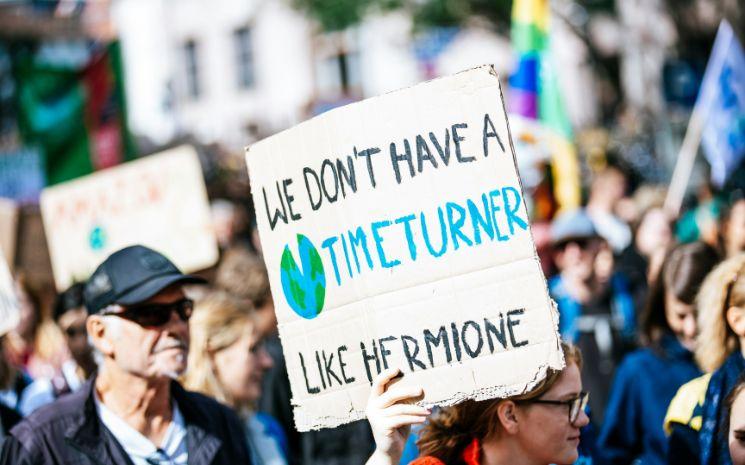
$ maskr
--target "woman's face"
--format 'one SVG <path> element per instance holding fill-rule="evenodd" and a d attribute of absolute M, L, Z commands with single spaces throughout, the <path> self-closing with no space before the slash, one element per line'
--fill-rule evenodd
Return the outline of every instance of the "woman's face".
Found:
<path fill-rule="evenodd" d="M 217 378 L 228 394 L 235 401 L 236 406 L 253 404 L 261 394 L 261 385 L 264 371 L 272 366 L 272 360 L 264 348 L 262 338 L 255 330 L 255 326 L 251 323 L 247 323 L 242 335 L 236 342 L 226 348 L 216 352 L 213 357 Z"/>
<path fill-rule="evenodd" d="M 650 256 L 657 250 L 664 249 L 668 247 L 672 240 L 672 230 L 666 213 L 660 208 L 657 208 L 649 210 L 642 219 L 636 234 L 636 246 L 641 253 L 646 256 Z"/>
<path fill-rule="evenodd" d="M 730 424 L 728 436 L 729 449 L 733 465 L 745 465 L 745 394 L 745 390 L 741 390 L 737 397 L 734 400 L 730 414 Z"/>
<path fill-rule="evenodd" d="M 517 410 L 519 429 L 517 439 L 521 446 L 521 450 L 532 457 L 535 463 L 564 465 L 574 463 L 578 457 L 577 448 L 579 444 L 580 428 L 585 426 L 589 423 L 589 419 L 584 411 L 580 412 L 574 424 L 569 423 L 569 407 L 565 405 L 555 405 L 530 403 L 522 405 Z M 582 390 L 582 385 L 579 367 L 573 363 L 565 368 L 556 383 L 544 394 L 539 398 L 545 400 L 567 400 L 577 397 Z"/>
<path fill-rule="evenodd" d="M 698 330 L 697 327 L 695 306 L 690 304 L 686 304 L 675 297 L 672 293 L 665 291 L 665 315 L 669 326 L 681 344 L 690 351 L 695 350 L 695 341 Z"/>
<path fill-rule="evenodd" d="M 727 222 L 725 225 L 724 233 L 725 247 L 728 255 L 732 255 L 745 250 L 745 200 L 739 200 L 732 208 Z"/>
<path fill-rule="evenodd" d="M 20 318 L 14 332 L 25 339 L 29 339 L 33 337 L 39 322 L 39 318 L 38 313 L 30 297 L 23 287 L 16 283 L 15 288 L 20 310 Z"/>

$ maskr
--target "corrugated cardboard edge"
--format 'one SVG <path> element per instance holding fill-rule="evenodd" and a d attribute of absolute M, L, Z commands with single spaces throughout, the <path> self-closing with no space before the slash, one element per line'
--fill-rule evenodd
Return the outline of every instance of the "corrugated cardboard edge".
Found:
<path fill-rule="evenodd" d="M 536 387 L 547 375 L 549 369 L 560 370 L 565 367 L 565 362 L 561 348 L 561 340 L 558 332 L 559 324 L 559 315 L 557 305 L 550 297 L 547 283 L 544 276 L 544 291 L 549 298 L 551 316 L 556 337 L 551 352 L 558 355 L 558 365 L 551 364 L 551 355 L 548 362 L 540 365 L 535 371 L 533 378 L 522 387 L 498 386 L 479 389 L 468 393 L 459 392 L 448 398 L 439 400 L 436 404 L 420 402 L 419 405 L 430 407 L 434 405 L 443 406 L 451 406 L 469 399 L 478 400 L 485 400 L 497 398 L 505 398 L 525 393 Z M 297 404 L 292 403 L 293 407 L 296 427 L 301 432 L 335 427 L 365 418 L 365 412 L 351 409 L 346 417 L 329 416 L 325 417 L 309 417 L 296 410 Z M 487 72 L 496 79 L 501 98 L 502 106 L 505 117 L 511 154 L 518 177 L 521 191 L 524 192 L 517 162 L 515 150 L 500 80 L 494 65 L 485 64 L 464 70 L 452 75 L 439 77 L 425 82 L 432 82 L 477 70 Z M 290 130 L 294 130 L 305 126 L 323 115 L 318 115 L 269 137 L 276 137 Z M 366 99 L 367 104 L 389 94 L 403 91 L 424 83 L 418 83 L 414 85 L 401 88 Z M 529 223 L 529 230 L 533 244 L 533 259 L 540 270 L 540 263 L 533 238 L 532 227 Z M 249 173 L 249 184 L 251 175 L 248 160 L 252 145 L 245 148 L 246 165 Z M 340 110 L 361 103 L 357 102 L 328 111 L 324 114 Z M 523 197 L 523 205 L 527 212 L 527 206 Z M 252 197 L 254 186 L 250 184 Z"/>
<path fill-rule="evenodd" d="M 502 102 L 503 111 L 504 111 L 509 143 L 514 165 L 516 170 L 521 192 L 525 192 L 519 170 L 519 165 L 516 158 L 517 154 L 515 150 L 510 126 L 509 115 L 505 106 L 505 100 L 498 74 L 493 65 L 488 65 L 489 71 L 497 81 Z M 554 333 L 556 336 L 556 349 L 560 358 L 560 366 L 551 368 L 558 369 L 563 369 L 566 365 L 561 347 L 561 338 L 559 334 L 559 313 L 558 306 L 555 301 L 551 298 L 547 282 L 544 275 L 544 288 L 546 293 L 549 297 L 554 328 Z M 542 270 L 532 230 L 532 224 L 528 221 L 529 230 L 533 247 L 533 257 L 538 267 Z M 527 212 L 527 205 L 525 202 L 525 197 L 523 194 L 522 198 L 524 206 Z M 538 382 L 546 376 L 545 372 Z M 537 380 L 533 385 L 537 384 Z"/>

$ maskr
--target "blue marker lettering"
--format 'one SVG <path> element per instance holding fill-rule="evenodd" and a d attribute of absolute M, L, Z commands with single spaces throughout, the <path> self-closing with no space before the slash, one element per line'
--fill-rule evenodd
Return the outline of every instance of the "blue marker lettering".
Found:
<path fill-rule="evenodd" d="M 500 190 L 496 189 L 489 192 L 489 200 L 492 213 L 492 217 L 494 222 L 494 227 L 498 241 L 505 241 L 509 240 L 509 237 L 501 235 L 498 224 L 496 216 L 497 212 L 501 211 L 500 207 L 496 205 L 495 198 L 501 196 Z"/>
<path fill-rule="evenodd" d="M 529 224 L 524 220 L 515 214 L 520 210 L 521 198 L 519 191 L 513 187 L 509 186 L 502 188 L 502 195 L 504 203 L 504 206 L 510 233 L 514 235 L 514 224 L 517 224 L 522 230 L 527 230 Z M 507 192 L 512 192 L 514 195 L 515 203 L 511 205 Z"/>
<path fill-rule="evenodd" d="M 473 243 L 461 230 L 465 222 L 465 209 L 456 203 L 452 202 L 447 202 L 446 205 L 448 220 L 454 250 L 458 250 L 459 246 L 458 238 L 459 238 L 468 245 L 472 247 Z M 458 212 L 458 218 L 454 222 L 454 212 Z"/>
<path fill-rule="evenodd" d="M 346 263 L 350 279 L 352 276 L 352 271 L 347 244 L 346 240 L 343 234 L 341 235 L 342 245 L 343 249 Z"/>
<path fill-rule="evenodd" d="M 360 271 L 360 266 L 358 257 L 357 252 L 357 246 L 361 245 L 369 268 L 372 270 L 373 268 L 373 264 L 372 260 L 367 244 L 366 235 L 364 231 L 361 226 L 356 229 L 356 234 L 354 234 L 350 231 L 348 231 L 349 240 L 353 255 L 357 268 L 358 274 Z"/>
<path fill-rule="evenodd" d="M 489 213 L 489 206 L 486 194 L 481 195 L 483 206 L 483 216 L 473 200 L 467 200 L 467 205 L 472 221 L 474 232 L 474 241 L 477 245 L 481 243 L 481 230 L 482 228 L 492 241 L 494 238 L 494 229 L 493 218 Z"/>
<path fill-rule="evenodd" d="M 380 236 L 379 229 L 390 226 L 392 224 L 391 221 L 385 220 L 372 223 L 371 227 L 373 236 L 376 246 L 378 254 L 381 264 L 384 268 L 390 268 L 399 265 L 401 262 L 397 259 L 390 262 L 386 259 L 384 251 L 382 245 L 384 239 Z"/>
<path fill-rule="evenodd" d="M 423 235 L 425 243 L 431 255 L 435 257 L 439 257 L 444 254 L 447 249 L 447 237 L 444 218 L 442 208 L 438 206 L 438 215 L 439 217 L 442 245 L 439 251 L 435 251 L 432 246 L 430 241 L 427 227 L 424 212 L 420 213 L 420 217 L 422 228 Z"/>
<path fill-rule="evenodd" d="M 331 261 L 333 265 L 335 277 L 338 285 L 340 285 L 340 276 L 336 260 L 335 252 L 333 248 L 333 244 L 338 240 L 336 236 L 332 236 L 323 241 L 322 248 L 328 249 Z"/>
<path fill-rule="evenodd" d="M 412 221 L 416 218 L 414 214 L 406 215 L 395 220 L 395 224 L 401 224 L 403 223 L 408 246 L 411 259 L 415 262 L 417 255 L 416 246 L 413 239 L 413 235 L 410 223 Z"/>

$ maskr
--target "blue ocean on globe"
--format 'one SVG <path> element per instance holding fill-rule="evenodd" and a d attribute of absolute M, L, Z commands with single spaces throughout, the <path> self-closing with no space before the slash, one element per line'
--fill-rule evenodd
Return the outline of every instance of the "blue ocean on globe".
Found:
<path fill-rule="evenodd" d="M 281 269 L 280 273 L 283 292 L 286 299 L 291 308 L 300 316 L 307 319 L 315 318 L 322 311 L 325 299 L 326 279 L 322 261 L 318 251 L 308 238 L 301 234 L 297 234 L 298 248 L 300 262 L 299 266 L 287 244 L 284 249 L 281 260 Z"/>

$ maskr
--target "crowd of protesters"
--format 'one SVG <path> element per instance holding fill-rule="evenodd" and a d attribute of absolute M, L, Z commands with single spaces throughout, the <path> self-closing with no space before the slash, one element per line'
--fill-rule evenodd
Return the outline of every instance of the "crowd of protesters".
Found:
<path fill-rule="evenodd" d="M 18 326 L 0 337 L 0 464 L 73 463 L 310 465 L 405 464 L 429 465 L 550 464 L 745 464 L 745 216 L 745 201 L 734 194 L 702 198 L 698 207 L 675 219 L 663 210 L 660 193 L 645 187 L 629 193 L 625 172 L 610 166 L 594 176 L 585 208 L 560 212 L 546 227 L 547 239 L 537 243 L 552 298 L 557 302 L 566 368 L 551 373 L 531 391 L 507 399 L 469 401 L 431 411 L 414 403 L 428 387 L 404 388 L 391 383 L 398 370 L 386 370 L 374 380 L 367 410 L 368 419 L 337 428 L 300 433 L 294 427 L 290 389 L 266 269 L 253 230 L 224 241 L 221 261 L 215 269 L 200 275 L 185 275 L 159 252 L 136 245 L 110 255 L 86 282 L 74 284 L 46 307 L 35 289 L 21 277 L 15 278 L 21 316 Z"/>

